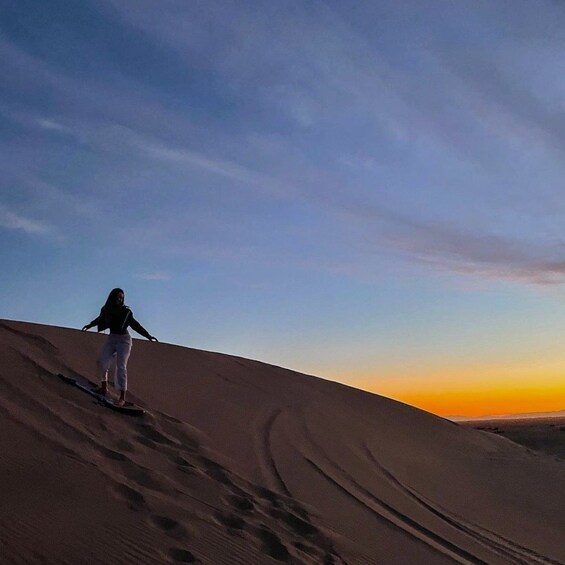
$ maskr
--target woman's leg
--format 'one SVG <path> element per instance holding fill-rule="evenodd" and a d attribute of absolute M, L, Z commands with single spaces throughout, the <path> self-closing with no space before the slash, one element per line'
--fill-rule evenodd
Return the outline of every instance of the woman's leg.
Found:
<path fill-rule="evenodd" d="M 118 404 L 122 405 L 125 401 L 125 397 L 127 389 L 127 363 L 130 355 L 132 343 L 131 336 L 127 335 L 121 336 L 117 345 L 117 380 L 116 387 L 120 393 Z"/>
<path fill-rule="evenodd" d="M 116 350 L 116 349 L 114 340 L 110 334 L 98 358 L 97 363 L 99 371 L 99 376 L 101 383 L 101 393 L 105 395 L 107 391 L 108 374 L 108 370 Z"/>

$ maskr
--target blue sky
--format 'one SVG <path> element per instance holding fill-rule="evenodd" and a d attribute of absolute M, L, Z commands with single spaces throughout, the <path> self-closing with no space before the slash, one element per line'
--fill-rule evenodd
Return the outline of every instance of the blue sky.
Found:
<path fill-rule="evenodd" d="M 79 328 L 94 317 L 111 287 L 121 286 L 138 319 L 163 341 L 251 357 L 351 383 L 366 380 L 415 378 L 425 387 L 431 372 L 447 364 L 456 379 L 458 367 L 520 359 L 562 361 L 564 279 L 565 77 L 562 61 L 565 8 L 558 2 L 501 1 L 497 2 L 234 2 L 162 0 L 33 1 L 5 0 L 0 9 L 0 249 L 2 260 L 0 308 L 3 317 Z"/>

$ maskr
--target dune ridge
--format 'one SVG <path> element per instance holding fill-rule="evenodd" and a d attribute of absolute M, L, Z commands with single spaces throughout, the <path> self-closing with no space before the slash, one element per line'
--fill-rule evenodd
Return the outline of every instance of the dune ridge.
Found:
<path fill-rule="evenodd" d="M 565 563 L 565 464 L 548 456 L 537 454 L 502 437 L 471 429 L 391 400 L 334 383 L 256 361 L 182 347 L 135 340 L 129 368 L 130 397 L 150 411 L 138 420 L 110 411 L 56 377 L 58 372 L 95 378 L 95 361 L 105 337 L 72 329 L 3 320 L 0 324 L 0 481 L 7 496 L 0 497 L 0 554 L 6 563 L 322 563 L 326 564 Z"/>

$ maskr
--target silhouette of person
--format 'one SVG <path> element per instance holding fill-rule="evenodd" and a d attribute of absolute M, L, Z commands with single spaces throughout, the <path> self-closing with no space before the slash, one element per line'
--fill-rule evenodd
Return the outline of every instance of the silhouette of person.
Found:
<path fill-rule="evenodd" d="M 107 393 L 108 379 L 108 370 L 115 356 L 117 362 L 116 373 L 116 381 L 114 385 L 120 393 L 119 399 L 114 403 L 118 406 L 124 406 L 127 387 L 127 363 L 130 355 L 132 344 L 132 338 L 127 330 L 128 326 L 141 335 L 152 341 L 159 341 L 151 335 L 136 321 L 130 308 L 124 304 L 125 294 L 121 288 L 114 288 L 109 294 L 105 304 L 102 308 L 98 317 L 83 327 L 81 331 L 86 331 L 96 325 L 99 332 L 109 328 L 110 333 L 97 361 L 101 383 L 100 392 L 104 397 Z"/>

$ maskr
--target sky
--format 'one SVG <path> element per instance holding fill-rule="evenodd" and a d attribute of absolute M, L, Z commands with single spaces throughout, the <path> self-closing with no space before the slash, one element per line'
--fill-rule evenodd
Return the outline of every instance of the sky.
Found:
<path fill-rule="evenodd" d="M 256 359 L 382 394 L 444 416 L 474 416 L 565 409 L 565 215 L 565 75 L 563 65 L 565 6 L 561 2 L 516 0 L 454 2 L 298 0 L 292 2 L 191 0 L 2 0 L 0 16 L 0 317 L 79 329 L 97 315 L 111 288 L 122 287 L 137 320 L 161 341 Z"/>

